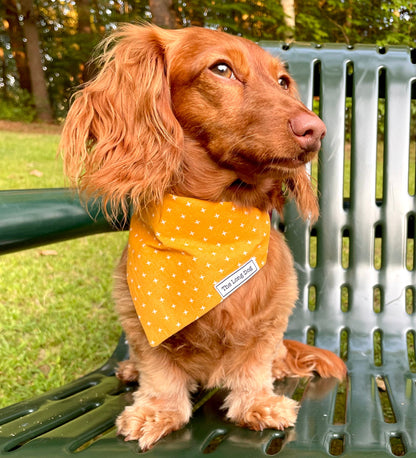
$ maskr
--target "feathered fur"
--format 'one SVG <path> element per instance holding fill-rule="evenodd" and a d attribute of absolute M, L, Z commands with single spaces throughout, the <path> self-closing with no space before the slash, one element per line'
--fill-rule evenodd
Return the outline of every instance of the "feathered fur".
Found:
<path fill-rule="evenodd" d="M 194 28 L 172 31 L 146 26 L 125 25 L 104 43 L 100 72 L 76 96 L 65 125 L 61 145 L 64 155 L 66 174 L 88 195 L 102 198 L 110 218 L 121 210 L 126 216 L 130 209 L 141 214 L 150 207 L 159 204 L 167 192 L 211 201 L 232 200 L 236 205 L 270 211 L 274 208 L 281 212 L 286 198 L 294 198 L 303 217 L 313 220 L 318 218 L 318 204 L 305 165 L 316 154 L 325 131 L 323 123 L 300 102 L 295 85 L 282 63 L 248 40 L 209 30 Z M 321 376 L 344 378 L 345 364 L 333 353 L 282 339 L 298 294 L 296 277 L 291 254 L 280 233 L 272 231 L 266 265 L 252 278 L 210 312 L 155 348 L 149 346 L 133 305 L 126 280 L 126 252 L 122 257 L 116 272 L 115 297 L 120 318 L 131 348 L 131 359 L 120 366 L 119 377 L 129 381 L 138 379 L 140 384 L 133 405 L 126 408 L 117 421 L 118 431 L 127 438 L 138 440 L 143 451 L 150 448 L 159 438 L 183 426 L 191 416 L 190 394 L 199 385 L 210 387 L 221 385 L 231 390 L 224 404 L 229 420 L 256 430 L 288 427 L 295 423 L 298 407 L 295 401 L 273 393 L 273 379 L 285 376 L 307 376 L 317 371 Z"/>

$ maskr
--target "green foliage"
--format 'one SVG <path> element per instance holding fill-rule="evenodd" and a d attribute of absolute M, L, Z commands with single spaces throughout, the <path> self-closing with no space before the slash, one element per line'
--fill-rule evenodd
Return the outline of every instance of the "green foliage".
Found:
<path fill-rule="evenodd" d="M 352 45 L 356 43 L 372 43 L 381 45 L 394 44 L 408 45 L 412 47 L 416 46 L 416 6 L 414 2 L 393 0 L 329 0 L 322 2 L 314 0 L 306 0 L 298 3 L 298 9 L 296 17 L 296 26 L 295 39 L 299 41 L 326 42 L 344 42 Z"/>
<path fill-rule="evenodd" d="M 93 52 L 94 48 L 102 37 L 96 33 L 94 35 L 82 33 L 73 35 L 62 34 L 59 40 L 55 39 L 45 41 L 45 48 L 53 63 L 48 67 L 47 74 L 49 82 L 49 92 L 55 113 L 56 118 L 61 121 L 65 116 L 69 106 L 70 97 L 72 96 L 76 88 L 87 80 L 92 76 L 93 70 L 88 63 Z"/>
<path fill-rule="evenodd" d="M 34 0 L 39 16 L 38 24 L 40 35 L 43 60 L 49 87 L 49 92 L 56 118 L 62 121 L 68 108 L 70 97 L 78 86 L 88 80 L 94 72 L 94 66 L 88 63 L 95 45 L 120 22 L 151 21 L 151 13 L 148 0 L 127 0 L 123 1 L 101 0 L 90 0 L 89 16 L 83 19 L 89 24 L 88 31 L 79 30 L 79 13 L 76 2 L 44 0 Z M 416 2 L 409 0 L 324 0 L 295 0 L 296 26 L 294 36 L 296 41 L 317 42 L 374 43 L 382 46 L 393 44 L 416 46 Z M 257 41 L 267 39 L 284 41 L 288 32 L 280 0 L 174 0 L 174 6 L 178 19 L 178 25 L 186 26 L 195 25 L 218 29 Z M 0 21 L 0 64 L 3 68 L 0 78 L 0 90 L 8 92 L 18 87 L 18 76 L 5 21 Z M 11 103 L 0 103 L 0 118 L 9 119 L 14 116 L 29 120 L 32 115 L 23 111 L 14 112 Z M 23 97 L 20 107 L 31 106 Z M 0 5 L 0 19 L 5 15 L 5 8 Z"/>
<path fill-rule="evenodd" d="M 177 5 L 177 9 L 182 21 L 185 26 L 192 25 L 196 25 L 223 30 L 229 33 L 256 40 L 265 39 L 281 39 L 287 29 L 284 23 L 283 11 L 279 2 L 274 0 L 267 0 L 259 1 L 247 0 L 243 1 L 239 0 L 204 0 L 196 2 L 192 1 L 179 1 Z"/>
<path fill-rule="evenodd" d="M 6 96 L 0 97 L 0 119 L 16 121 L 32 122 L 36 116 L 36 112 L 33 103 L 32 96 L 26 91 L 22 90 L 19 88 L 13 88 L 13 91 L 8 91 Z"/>

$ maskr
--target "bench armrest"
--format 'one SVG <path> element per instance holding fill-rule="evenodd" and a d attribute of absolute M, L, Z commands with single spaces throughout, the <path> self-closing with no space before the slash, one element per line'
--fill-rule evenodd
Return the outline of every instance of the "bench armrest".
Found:
<path fill-rule="evenodd" d="M 91 202 L 85 207 L 76 191 L 64 188 L 54 189 L 14 190 L 0 191 L 0 254 L 3 254 L 78 237 L 123 229 L 121 224 L 112 226 L 105 218 L 100 209 L 100 202 Z"/>

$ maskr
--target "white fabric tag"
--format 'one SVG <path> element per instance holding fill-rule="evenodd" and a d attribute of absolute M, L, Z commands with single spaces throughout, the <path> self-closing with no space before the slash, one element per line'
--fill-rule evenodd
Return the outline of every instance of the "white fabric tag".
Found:
<path fill-rule="evenodd" d="M 250 279 L 253 275 L 257 273 L 260 269 L 254 257 L 237 269 L 215 285 L 214 284 L 215 288 L 222 298 L 224 299 Z"/>

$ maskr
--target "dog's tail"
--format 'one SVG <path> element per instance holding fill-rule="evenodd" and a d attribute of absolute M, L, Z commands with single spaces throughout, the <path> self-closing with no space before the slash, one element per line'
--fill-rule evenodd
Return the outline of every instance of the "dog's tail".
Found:
<path fill-rule="evenodd" d="M 280 361 L 285 367 L 284 369 L 285 375 L 289 375 L 302 377 L 307 376 L 311 376 L 315 373 L 324 378 L 328 378 L 333 377 L 342 380 L 346 377 L 347 370 L 346 366 L 342 359 L 330 351 L 321 349 L 292 340 L 284 340 L 283 342 L 287 351 L 284 359 Z M 276 372 L 280 372 L 279 367 L 275 367 L 280 365 L 278 360 L 274 368 Z"/>

